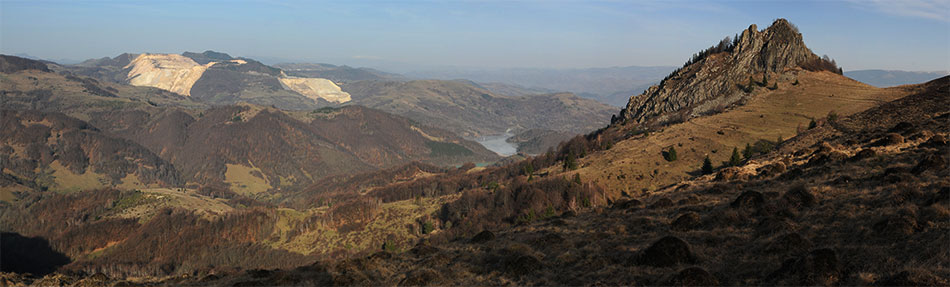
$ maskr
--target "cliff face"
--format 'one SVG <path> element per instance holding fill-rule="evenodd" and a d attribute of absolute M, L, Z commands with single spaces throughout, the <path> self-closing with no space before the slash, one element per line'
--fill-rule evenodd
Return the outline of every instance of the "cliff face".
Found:
<path fill-rule="evenodd" d="M 767 29 L 759 31 L 754 24 L 743 32 L 733 47 L 722 52 L 709 54 L 673 73 L 658 85 L 650 87 L 642 94 L 631 98 L 627 105 L 621 112 L 619 121 L 647 125 L 702 114 L 738 101 L 748 94 L 743 89 L 749 82 L 750 76 L 756 76 L 756 81 L 760 81 L 764 72 L 771 78 L 780 77 L 789 70 L 797 67 L 806 62 L 819 59 L 804 44 L 802 36 L 794 26 L 784 19 L 778 19 Z"/>

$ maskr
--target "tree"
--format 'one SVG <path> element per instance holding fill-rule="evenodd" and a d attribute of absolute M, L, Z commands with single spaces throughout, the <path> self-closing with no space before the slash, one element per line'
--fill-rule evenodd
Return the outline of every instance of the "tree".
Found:
<path fill-rule="evenodd" d="M 579 186 L 582 183 L 581 178 L 579 174 L 580 173 L 575 173 L 574 178 L 574 183 L 578 184 Z"/>
<path fill-rule="evenodd" d="M 728 163 L 728 166 L 737 166 L 741 164 L 742 160 L 737 148 L 734 147 L 732 154 Z"/>
<path fill-rule="evenodd" d="M 813 129 L 817 127 L 817 122 L 813 119 L 811 119 L 811 120 L 808 127 L 809 131 L 811 129 Z"/>
<path fill-rule="evenodd" d="M 564 162 L 563 169 L 566 170 L 574 170 L 578 168 L 574 152 L 572 150 L 568 155 Z"/>
<path fill-rule="evenodd" d="M 780 144 L 785 141 L 781 135 L 779 135 L 776 140 L 775 144 L 776 146 Z"/>
<path fill-rule="evenodd" d="M 754 154 L 754 152 L 750 144 L 748 142 L 747 144 L 743 151 L 743 155 L 745 159 L 750 159 Z"/>
<path fill-rule="evenodd" d="M 701 170 L 704 175 L 711 174 L 713 173 L 713 167 L 710 159 L 708 155 L 707 155 L 704 160 L 703 163 Z"/>
<path fill-rule="evenodd" d="M 768 85 L 767 77 L 767 73 L 764 73 L 763 76 L 762 80 L 760 84 L 760 86 L 764 87 Z"/>

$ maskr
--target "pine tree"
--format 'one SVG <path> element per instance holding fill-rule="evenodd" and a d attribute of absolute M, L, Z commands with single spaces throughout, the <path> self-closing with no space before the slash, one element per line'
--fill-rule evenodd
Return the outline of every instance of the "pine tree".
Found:
<path fill-rule="evenodd" d="M 760 86 L 764 87 L 768 85 L 767 78 L 767 73 L 764 73 L 763 76 L 762 80 L 760 84 Z"/>
<path fill-rule="evenodd" d="M 713 167 L 710 159 L 708 155 L 707 155 L 704 160 L 703 163 L 701 170 L 704 175 L 713 173 Z"/>
<path fill-rule="evenodd" d="M 742 160 L 737 148 L 734 147 L 731 157 L 728 163 L 729 166 L 737 166 L 741 164 Z"/>
<path fill-rule="evenodd" d="M 811 119 L 811 120 L 808 127 L 809 131 L 811 129 L 813 129 L 817 127 L 817 122 L 813 119 Z"/>
<path fill-rule="evenodd" d="M 575 173 L 574 178 L 574 183 L 578 184 L 579 186 L 582 183 L 581 178 L 579 174 L 580 173 Z"/>

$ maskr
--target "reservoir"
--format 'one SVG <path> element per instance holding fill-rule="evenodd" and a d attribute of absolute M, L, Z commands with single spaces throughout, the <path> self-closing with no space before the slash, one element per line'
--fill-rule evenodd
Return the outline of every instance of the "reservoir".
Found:
<path fill-rule="evenodd" d="M 475 141 L 482 145 L 489 150 L 494 152 L 502 156 L 509 156 L 515 154 L 517 151 L 517 147 L 515 144 L 509 143 L 505 140 L 515 135 L 508 132 L 504 133 L 506 134 L 491 136 L 486 136 L 475 139 Z"/>

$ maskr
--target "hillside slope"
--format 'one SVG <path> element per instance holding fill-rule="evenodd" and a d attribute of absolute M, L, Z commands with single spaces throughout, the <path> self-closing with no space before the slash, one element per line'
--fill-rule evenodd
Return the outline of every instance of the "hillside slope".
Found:
<path fill-rule="evenodd" d="M 950 159 L 950 95 L 950 76 L 914 88 L 907 97 L 817 127 L 781 144 L 778 149 L 736 167 L 740 176 L 732 177 L 728 168 L 718 174 L 696 177 L 642 196 L 620 199 L 606 207 L 586 208 L 496 232 L 488 231 L 442 244 L 420 243 L 405 252 L 393 253 L 385 251 L 352 260 L 329 262 L 321 261 L 308 266 L 262 274 L 247 272 L 219 276 L 201 284 L 292 285 L 296 284 L 379 285 L 672 285 L 676 286 L 747 285 L 821 285 L 930 286 L 950 284 L 950 273 L 947 268 L 950 230 L 950 184 L 947 166 Z M 189 277 L 165 280 L 166 285 L 193 282 Z"/>
<path fill-rule="evenodd" d="M 516 131 L 539 128 L 574 133 L 584 133 L 606 124 L 614 109 L 606 105 L 569 94 L 556 94 L 519 97 L 507 97 L 495 95 L 489 91 L 463 81 L 418 80 L 406 82 L 362 81 L 344 85 L 343 89 L 353 95 L 353 103 L 379 109 L 407 117 L 428 125 L 438 126 L 470 138 L 481 136 L 502 134 L 509 129 Z"/>
<path fill-rule="evenodd" d="M 59 192 L 71 192 L 113 186 L 123 186 L 129 188 L 141 188 L 149 185 L 158 186 L 176 186 L 182 184 L 181 176 L 172 164 L 160 158 L 145 148 L 131 141 L 113 137 L 84 122 L 61 114 L 26 111 L 0 110 L 0 175 L 0 195 L 4 201 L 12 201 L 17 198 L 12 193 L 26 193 L 32 190 L 47 190 Z"/>

